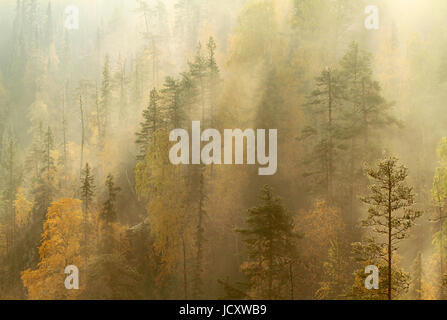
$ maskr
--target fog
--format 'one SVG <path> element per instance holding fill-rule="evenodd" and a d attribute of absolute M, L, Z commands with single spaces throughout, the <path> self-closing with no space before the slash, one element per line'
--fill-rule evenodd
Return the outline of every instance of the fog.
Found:
<path fill-rule="evenodd" d="M 447 190 L 447 118 L 444 110 L 447 97 L 447 3 L 442 0 L 227 0 L 70 0 L 0 0 L 0 298 L 10 299 L 444 299 L 447 229 L 442 227 Z M 248 129 L 259 142 L 259 129 L 266 129 L 265 150 L 259 151 L 259 143 L 246 143 L 238 163 L 237 139 L 229 149 L 224 143 L 224 130 Z M 185 150 L 203 160 L 171 163 L 169 153 L 177 140 L 169 138 L 171 132 L 186 132 L 192 140 Z M 193 121 L 201 121 L 201 130 L 222 141 L 206 157 L 194 147 Z M 381 288 L 369 290 L 364 285 L 366 265 L 378 266 Z M 260 175 L 259 152 L 273 152 L 273 142 L 278 150 L 268 158 L 276 161 L 277 169 Z M 79 269 L 80 285 L 75 291 L 63 285 L 68 264 Z M 236 153 L 234 161 L 224 161 L 225 151 Z M 268 130 L 277 130 L 277 139 L 268 139 Z M 255 147 L 257 162 L 248 160 Z M 211 140 L 201 136 L 201 149 Z"/>

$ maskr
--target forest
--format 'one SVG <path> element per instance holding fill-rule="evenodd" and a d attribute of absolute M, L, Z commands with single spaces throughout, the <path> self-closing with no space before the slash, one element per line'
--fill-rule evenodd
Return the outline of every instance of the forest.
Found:
<path fill-rule="evenodd" d="M 441 0 L 13 0 L 0 0 L 0 271 L 0 299 L 61 300 L 186 299 L 283 300 L 447 300 L 447 159 L 447 24 L 447 1 Z M 193 125 L 199 121 L 202 132 L 201 148 L 191 152 L 192 162 L 171 163 L 172 132 L 183 132 L 194 141 Z M 223 134 L 239 128 L 246 133 L 244 147 Z M 67 267 L 79 271 L 79 283 L 75 288 L 67 286 Z M 256 154 L 249 144 L 262 133 L 267 133 Z M 211 137 L 222 137 L 216 148 L 204 148 Z M 371 289 L 368 269 L 378 272 L 377 282 Z M 269 174 L 258 174 L 270 164 Z"/>

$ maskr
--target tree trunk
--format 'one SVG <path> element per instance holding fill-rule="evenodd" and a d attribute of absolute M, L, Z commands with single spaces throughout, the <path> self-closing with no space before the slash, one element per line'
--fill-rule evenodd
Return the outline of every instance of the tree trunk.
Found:
<path fill-rule="evenodd" d="M 289 266 L 289 276 L 290 286 L 290 290 L 291 300 L 294 300 L 294 293 L 293 276 L 293 272 L 292 261 L 290 261 Z"/>
<path fill-rule="evenodd" d="M 333 167 L 333 148 L 332 125 L 332 105 L 333 101 L 332 84 L 331 72 L 329 70 L 328 89 L 328 153 L 327 184 L 328 182 L 327 189 L 328 201 L 331 202 L 332 200 L 332 185 L 333 171 L 332 173 Z"/>
<path fill-rule="evenodd" d="M 391 178 L 391 170 L 389 167 L 389 173 L 388 180 L 389 178 L 388 193 L 388 300 L 392 300 L 392 241 L 392 213 L 391 200 L 392 185 Z"/>
<path fill-rule="evenodd" d="M 184 235 L 182 235 L 182 239 L 183 255 L 183 273 L 184 291 L 184 299 L 186 300 L 188 299 L 187 282 L 187 273 L 186 266 L 187 268 L 186 261 L 186 249 Z"/>
<path fill-rule="evenodd" d="M 63 97 L 62 116 L 63 138 L 63 156 L 64 176 L 64 188 L 66 188 L 67 184 L 67 152 L 66 133 L 66 127 L 65 110 L 66 90 L 65 84 L 64 86 L 63 93 Z"/>
<path fill-rule="evenodd" d="M 84 132 L 84 123 L 83 108 L 82 101 L 82 97 L 80 94 L 80 103 L 81 121 L 81 145 L 80 164 L 80 175 L 82 175 L 83 158 L 84 144 L 84 137 L 85 139 Z"/>

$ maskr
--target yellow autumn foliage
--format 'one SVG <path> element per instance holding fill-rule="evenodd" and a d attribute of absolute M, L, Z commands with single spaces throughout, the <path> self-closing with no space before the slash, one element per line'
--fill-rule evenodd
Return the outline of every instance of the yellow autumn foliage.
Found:
<path fill-rule="evenodd" d="M 81 255 L 82 223 L 82 212 L 80 200 L 64 198 L 52 203 L 47 214 L 43 232 L 41 245 L 39 249 L 40 261 L 37 269 L 33 270 L 28 269 L 22 272 L 22 280 L 24 285 L 27 290 L 29 299 L 74 299 L 82 289 L 82 282 L 80 290 L 66 290 L 64 282 L 67 275 L 64 272 L 66 266 L 71 265 L 76 265 L 82 273 L 83 262 Z"/>
<path fill-rule="evenodd" d="M 30 218 L 30 214 L 32 207 L 32 202 L 28 200 L 25 196 L 25 192 L 23 188 L 19 188 L 16 196 L 16 200 L 14 201 L 14 205 L 16 217 L 16 223 L 19 228 L 20 228 L 28 224 Z"/>

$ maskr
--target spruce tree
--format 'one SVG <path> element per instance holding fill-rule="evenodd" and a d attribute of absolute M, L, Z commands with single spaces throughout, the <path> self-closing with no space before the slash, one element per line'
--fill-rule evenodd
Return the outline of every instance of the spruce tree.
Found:
<path fill-rule="evenodd" d="M 162 120 L 161 116 L 160 103 L 160 96 L 155 88 L 151 90 L 150 97 L 150 101 L 148 106 L 143 112 L 143 122 L 140 123 L 140 131 L 136 133 L 137 138 L 136 142 L 139 148 L 139 153 L 137 156 L 137 160 L 143 160 L 147 152 L 148 147 L 154 132 L 162 126 L 161 122 Z"/>
<path fill-rule="evenodd" d="M 54 159 L 52 153 L 54 150 L 54 143 L 52 131 L 50 127 L 45 131 L 39 129 L 40 137 L 35 141 L 40 143 L 38 144 L 34 144 L 32 154 L 38 158 L 34 162 L 37 172 L 33 180 L 33 186 L 32 190 L 33 204 L 31 213 L 32 215 L 32 219 L 29 233 L 27 236 L 31 244 L 32 251 L 30 254 L 31 261 L 26 262 L 32 264 L 37 263 L 39 256 L 37 249 L 43 228 L 43 223 L 49 207 L 54 198 L 55 194 L 54 178 L 56 173 L 56 168 L 54 164 Z"/>
<path fill-rule="evenodd" d="M 116 198 L 117 194 L 121 189 L 115 186 L 113 175 L 109 174 L 106 179 L 105 185 L 106 187 L 106 193 L 107 193 L 105 202 L 103 204 L 102 209 L 100 213 L 100 217 L 102 224 L 103 234 L 101 244 L 101 246 L 103 253 L 113 253 L 114 244 L 115 240 L 113 236 L 113 229 L 112 224 L 117 221 L 116 202 Z"/>
<path fill-rule="evenodd" d="M 110 116 L 111 90 L 110 60 L 109 55 L 106 55 L 103 68 L 102 75 L 102 80 L 100 94 L 100 107 L 99 111 L 101 124 L 100 123 L 101 132 L 99 132 L 100 144 L 101 148 L 105 147 L 104 146 L 105 140 L 108 129 L 109 131 L 110 120 Z"/>
<path fill-rule="evenodd" d="M 95 187 L 94 182 L 94 178 L 91 172 L 91 169 L 88 163 L 86 163 L 85 167 L 82 171 L 81 180 L 81 188 L 80 188 L 82 204 L 83 204 L 82 211 L 83 214 L 82 229 L 83 234 L 82 241 L 83 254 L 85 262 L 85 265 L 87 265 L 88 259 L 88 244 L 89 224 L 88 219 L 89 221 L 89 208 L 93 199 Z"/>
<path fill-rule="evenodd" d="M 183 83 L 171 77 L 166 77 L 163 87 L 161 90 L 163 102 L 163 107 L 165 115 L 167 129 L 170 130 L 181 127 L 185 118 L 185 108 L 184 99 L 182 99 L 182 94 L 184 90 L 187 90 Z"/>
<path fill-rule="evenodd" d="M 249 260 L 241 266 L 249 282 L 250 291 L 249 296 L 262 299 L 276 299 L 284 297 L 284 290 L 289 274 L 289 262 L 291 257 L 295 256 L 296 252 L 296 240 L 299 236 L 294 230 L 294 226 L 292 218 L 283 205 L 280 199 L 274 196 L 271 188 L 267 184 L 262 190 L 260 198 L 261 204 L 248 210 L 248 214 L 246 220 L 246 228 L 238 230 L 244 237 L 244 241 L 247 246 Z"/>
<path fill-rule="evenodd" d="M 40 165 L 39 172 L 33 193 L 34 195 L 34 200 L 33 211 L 35 222 L 42 223 L 45 217 L 47 210 L 50 205 L 53 198 L 55 189 L 54 184 L 54 178 L 56 173 L 56 169 L 52 153 L 54 149 L 54 140 L 52 131 L 49 126 L 47 130 L 43 135 L 42 140 L 43 138 L 42 144 L 39 149 L 36 150 L 40 160 Z"/>
<path fill-rule="evenodd" d="M 210 36 L 207 46 L 208 50 L 207 65 L 207 75 L 208 91 L 207 95 L 210 106 L 210 124 L 213 129 L 215 127 L 216 119 L 216 107 L 220 86 L 221 78 L 220 80 L 219 68 L 217 64 L 215 55 L 216 45 L 214 38 Z"/>
<path fill-rule="evenodd" d="M 81 199 L 83 202 L 83 213 L 84 211 L 87 215 L 89 211 L 89 206 L 91 203 L 93 199 L 95 187 L 94 182 L 94 178 L 91 172 L 91 168 L 87 162 L 82 172 L 81 181 L 81 190 L 80 188 L 81 195 Z"/>

